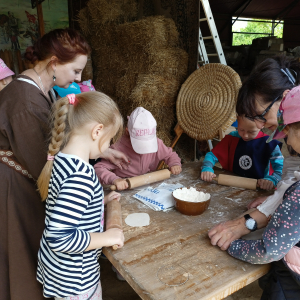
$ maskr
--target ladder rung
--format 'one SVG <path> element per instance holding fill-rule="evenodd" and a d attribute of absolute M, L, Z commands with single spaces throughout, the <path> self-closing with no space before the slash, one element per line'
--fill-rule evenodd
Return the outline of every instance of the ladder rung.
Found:
<path fill-rule="evenodd" d="M 207 18 L 200 18 L 199 21 L 202 22 L 203 21 L 207 21 Z"/>
<path fill-rule="evenodd" d="M 216 53 L 212 53 L 214 54 L 207 54 L 207 56 L 218 56 L 218 54 Z"/>
<path fill-rule="evenodd" d="M 204 40 L 212 39 L 214 37 L 212 36 L 206 36 L 208 37 L 203 37 L 203 41 Z"/>

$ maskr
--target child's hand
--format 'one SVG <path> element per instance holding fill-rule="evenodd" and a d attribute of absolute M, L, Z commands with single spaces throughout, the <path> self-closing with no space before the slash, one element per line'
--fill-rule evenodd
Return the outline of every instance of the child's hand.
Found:
<path fill-rule="evenodd" d="M 112 228 L 107 230 L 103 233 L 105 236 L 105 245 L 103 246 L 109 247 L 115 245 L 119 246 L 118 247 L 118 248 L 122 248 L 124 244 L 124 235 L 122 230 L 117 228 Z"/>
<path fill-rule="evenodd" d="M 124 190 L 128 188 L 129 186 L 128 187 L 128 182 L 124 179 L 119 178 L 119 179 L 114 180 L 113 183 L 117 188 L 117 190 Z"/>
<path fill-rule="evenodd" d="M 111 192 L 107 195 L 104 197 L 104 204 L 106 204 L 111 201 L 115 199 L 119 201 L 121 196 L 121 194 L 114 191 L 112 192 Z"/>
<path fill-rule="evenodd" d="M 272 181 L 264 179 L 259 179 L 258 182 L 259 187 L 262 189 L 268 190 L 272 190 L 274 187 L 274 185 Z"/>
<path fill-rule="evenodd" d="M 170 169 L 171 173 L 175 175 L 176 175 L 180 174 L 182 170 L 181 166 L 172 166 Z"/>
<path fill-rule="evenodd" d="M 248 209 L 255 208 L 264 202 L 268 197 L 269 196 L 265 196 L 263 197 L 259 197 L 250 202 L 247 206 Z"/>
<path fill-rule="evenodd" d="M 203 172 L 201 174 L 201 179 L 204 181 L 211 182 L 214 177 L 215 179 L 216 175 L 214 173 L 207 171 Z"/>

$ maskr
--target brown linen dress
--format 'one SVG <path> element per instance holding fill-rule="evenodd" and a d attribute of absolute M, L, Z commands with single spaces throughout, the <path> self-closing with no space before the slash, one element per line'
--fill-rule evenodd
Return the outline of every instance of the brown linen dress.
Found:
<path fill-rule="evenodd" d="M 0 300 L 39 300 L 44 299 L 42 292 L 42 285 L 36 280 L 37 256 L 40 241 L 44 227 L 45 210 L 44 205 L 39 196 L 35 182 L 0 162 Z M 19 163 L 36 179 L 37 179 L 46 161 L 46 143 L 49 132 L 49 118 L 50 110 L 54 100 L 46 97 L 38 87 L 27 82 L 16 79 L 0 92 L 0 150 L 11 150 Z M 34 83 L 29 77 L 22 75 L 18 77 Z"/>

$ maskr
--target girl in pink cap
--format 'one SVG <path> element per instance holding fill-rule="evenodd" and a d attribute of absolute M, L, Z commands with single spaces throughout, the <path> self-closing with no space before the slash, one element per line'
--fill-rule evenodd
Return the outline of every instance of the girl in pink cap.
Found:
<path fill-rule="evenodd" d="M 15 73 L 9 69 L 2 59 L 0 59 L 0 92 L 3 89 L 13 80 L 12 77 Z"/>
<path fill-rule="evenodd" d="M 121 151 L 128 157 L 131 163 L 127 169 L 119 169 L 108 161 L 104 159 L 97 163 L 94 167 L 97 175 L 101 183 L 109 185 L 114 184 L 118 190 L 123 190 L 128 188 L 128 184 L 125 178 L 127 178 L 141 175 L 155 171 L 160 161 L 164 160 L 169 167 L 172 174 L 177 175 L 181 172 L 181 160 L 177 154 L 171 148 L 164 145 L 163 141 L 156 136 L 156 128 L 157 124 L 155 119 L 151 113 L 142 107 L 137 107 L 128 118 L 128 122 L 126 130 L 119 142 L 111 146 L 111 148 Z"/>

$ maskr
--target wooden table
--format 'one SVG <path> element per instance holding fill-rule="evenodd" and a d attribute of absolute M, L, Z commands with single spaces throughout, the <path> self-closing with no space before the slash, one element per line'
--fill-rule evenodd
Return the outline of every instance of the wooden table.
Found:
<path fill-rule="evenodd" d="M 226 251 L 222 251 L 216 246 L 211 245 L 207 233 L 209 229 L 220 222 L 235 218 L 246 210 L 246 204 L 252 199 L 265 193 L 261 191 L 254 191 L 238 189 L 200 181 L 200 163 L 185 163 L 183 167 L 183 172 L 177 176 L 173 176 L 164 182 L 171 183 L 180 183 L 186 186 L 200 187 L 206 192 L 211 194 L 211 202 L 208 210 L 199 216 L 185 216 L 173 209 L 167 212 L 155 212 L 131 196 L 138 190 L 129 190 L 122 192 L 122 207 L 123 227 L 125 238 L 124 248 L 114 251 L 110 248 L 104 248 L 103 252 L 142 299 L 179 300 L 222 299 L 249 284 L 264 275 L 269 269 L 269 265 L 252 265 L 238 260 L 228 255 Z M 146 227 L 130 227 L 124 221 L 127 215 L 137 212 L 147 212 L 150 217 L 150 225 Z M 156 187 L 162 182 L 150 185 Z"/>

